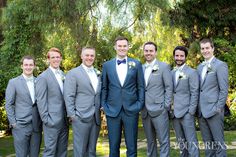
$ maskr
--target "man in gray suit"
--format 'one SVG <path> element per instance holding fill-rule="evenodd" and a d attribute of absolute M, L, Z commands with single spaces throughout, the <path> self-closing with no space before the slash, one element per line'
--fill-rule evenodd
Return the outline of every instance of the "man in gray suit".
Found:
<path fill-rule="evenodd" d="M 33 75 L 33 71 L 35 68 L 35 59 L 30 56 L 24 56 L 21 61 L 22 63 L 21 67 L 23 71 L 22 75 L 19 76 L 10 80 L 7 87 L 6 92 L 6 102 L 5 106 L 7 114 L 8 119 L 12 128 L 12 132 L 14 139 L 14 144 L 16 155 L 16 157 L 24 157 L 28 156 L 32 157 L 36 157 L 39 155 L 41 140 L 42 133 L 41 120 L 39 116 L 38 111 L 35 100 L 35 94 L 34 81 L 35 79 Z"/>
<path fill-rule="evenodd" d="M 228 93 L 228 67 L 226 63 L 214 57 L 214 46 L 212 41 L 208 38 L 203 38 L 200 42 L 201 53 L 205 60 L 204 62 L 199 65 L 197 69 L 199 74 L 200 82 L 200 90 L 198 112 L 199 120 L 199 124 L 205 146 L 205 155 L 208 157 L 226 157 L 226 146 L 224 142 L 224 108 L 226 101 Z"/>
<path fill-rule="evenodd" d="M 169 135 L 169 121 L 168 112 L 170 109 L 173 91 L 173 86 L 171 74 L 170 67 L 169 65 L 163 62 L 156 60 L 157 51 L 157 47 L 155 43 L 151 42 L 146 42 L 143 47 L 144 55 L 146 62 L 143 66 L 146 87 L 145 88 L 145 106 L 142 111 L 142 120 L 147 140 L 147 157 L 157 157 L 157 144 L 156 139 L 157 137 L 160 144 L 160 157 L 169 157 L 170 146 Z"/>
<path fill-rule="evenodd" d="M 69 71 L 66 77 L 64 88 L 64 95 L 66 106 L 67 111 L 67 115 L 70 119 L 72 123 L 73 132 L 74 136 L 73 139 L 73 143 L 74 157 L 96 157 L 96 145 L 99 133 L 101 120 L 100 119 L 100 92 L 101 88 L 100 77 L 100 73 L 98 70 L 94 69 L 93 65 L 95 58 L 95 49 L 91 47 L 84 47 L 81 54 L 82 63 L 80 66 L 73 69 Z"/>
<path fill-rule="evenodd" d="M 48 61 L 50 65 L 48 69 L 47 69 L 41 74 L 39 76 L 36 82 L 36 93 L 37 105 L 39 110 L 40 116 L 43 122 L 44 139 L 44 143 L 45 147 L 43 157 L 67 157 L 68 133 L 68 127 L 66 115 L 66 110 L 63 95 L 63 91 L 64 73 L 59 69 L 62 58 L 62 54 L 58 48 L 51 48 L 47 55 Z"/>
<path fill-rule="evenodd" d="M 199 157 L 199 151 L 198 144 L 195 127 L 195 119 L 194 117 L 197 107 L 199 91 L 199 80 L 197 71 L 191 68 L 186 64 L 185 65 L 187 54 L 188 56 L 188 51 L 185 47 L 181 46 L 177 46 L 173 51 L 173 55 L 176 65 L 176 66 L 172 72 L 173 81 L 174 87 L 174 93 L 173 97 L 174 99 L 173 103 L 174 109 L 174 115 L 173 124 L 176 134 L 176 138 L 180 148 L 180 157 Z"/>

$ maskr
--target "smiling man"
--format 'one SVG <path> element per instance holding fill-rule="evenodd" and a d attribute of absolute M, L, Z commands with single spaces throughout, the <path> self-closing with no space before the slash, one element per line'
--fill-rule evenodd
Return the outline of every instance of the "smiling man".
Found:
<path fill-rule="evenodd" d="M 171 73 L 169 65 L 156 59 L 157 55 L 157 45 L 153 42 L 146 42 L 143 47 L 143 51 L 146 62 L 143 66 L 145 81 L 145 105 L 142 111 L 142 120 L 145 133 L 147 140 L 147 157 L 156 157 L 158 153 L 157 150 L 157 146 L 156 137 L 160 144 L 160 157 L 169 157 L 170 147 L 169 125 L 169 121 L 168 112 L 170 109 L 173 91 L 173 87 Z"/>
<path fill-rule="evenodd" d="M 205 153 L 206 157 L 213 157 L 211 156 L 220 157 L 226 157 L 226 146 L 224 142 L 224 106 L 226 102 L 228 93 L 228 67 L 226 63 L 221 61 L 214 56 L 214 46 L 212 40 L 207 38 L 203 38 L 200 42 L 201 53 L 205 60 L 204 62 L 200 64 L 197 68 L 200 80 L 200 93 L 198 110 L 199 124 L 202 136 L 205 146 Z"/>
<path fill-rule="evenodd" d="M 126 156 L 129 157 L 137 157 L 137 143 L 138 121 L 139 112 L 142 108 L 144 104 L 144 83 L 143 72 L 141 64 L 139 61 L 127 57 L 129 46 L 128 39 L 124 37 L 117 37 L 115 41 L 114 49 L 116 50 L 116 58 L 106 62 L 103 64 L 102 79 L 102 89 L 101 104 L 103 108 L 106 115 L 107 120 L 109 143 L 110 150 L 109 157 L 120 157 L 120 147 L 122 132 L 124 130 L 125 141 L 127 149 Z"/>
<path fill-rule="evenodd" d="M 35 97 L 35 92 L 34 83 L 35 77 L 33 76 L 33 72 L 35 68 L 35 61 L 33 57 L 29 56 L 24 56 L 21 61 L 22 63 L 21 67 L 23 72 L 22 75 L 19 76 L 10 80 L 7 87 L 6 92 L 6 102 L 5 109 L 6 107 L 7 116 L 11 126 L 14 139 L 14 144 L 16 156 L 23 156 L 36 157 L 39 155 L 41 140 L 42 133 L 41 120 L 39 116 L 38 111 L 36 104 Z"/>
<path fill-rule="evenodd" d="M 68 133 L 68 126 L 67 121 L 65 104 L 63 96 L 63 89 L 64 73 L 60 70 L 60 66 L 62 59 L 62 54 L 58 48 L 51 48 L 47 54 L 47 60 L 49 63 L 49 67 L 43 73 L 38 76 L 36 83 L 36 93 L 37 105 L 39 110 L 40 116 L 43 122 L 44 140 L 44 146 L 45 144 L 44 150 L 43 157 L 67 157 Z"/>
<path fill-rule="evenodd" d="M 95 60 L 95 49 L 91 47 L 84 47 L 81 54 L 82 63 L 81 65 L 73 69 L 68 72 L 65 80 L 64 91 L 64 95 L 67 111 L 67 116 L 69 117 L 72 124 L 73 132 L 73 145 L 74 157 L 96 157 L 96 145 L 99 133 L 101 120 L 100 117 L 100 93 L 101 87 L 100 78 L 100 74 L 95 68 L 94 70 L 93 64 Z"/>
<path fill-rule="evenodd" d="M 197 71 L 191 68 L 186 64 L 186 60 L 188 53 L 188 49 L 182 46 L 177 46 L 173 52 L 173 56 L 175 61 L 176 67 L 172 71 L 172 75 L 174 87 L 173 103 L 174 109 L 174 113 L 173 124 L 175 131 L 177 141 L 180 148 L 180 156 L 183 157 L 189 156 L 192 157 L 199 157 L 199 151 L 198 144 L 195 127 L 195 114 L 198 102 L 199 88 L 199 80 Z"/>

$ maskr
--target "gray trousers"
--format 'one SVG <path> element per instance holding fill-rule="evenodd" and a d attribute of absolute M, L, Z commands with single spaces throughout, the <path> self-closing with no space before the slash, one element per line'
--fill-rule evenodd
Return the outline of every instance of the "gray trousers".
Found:
<path fill-rule="evenodd" d="M 170 147 L 169 125 L 169 119 L 168 114 L 166 110 L 164 110 L 159 116 L 155 117 L 150 117 L 150 115 L 147 115 L 147 117 L 142 119 L 144 129 L 147 140 L 147 156 L 150 157 L 157 157 L 157 145 L 156 138 L 157 138 L 160 144 L 160 157 L 169 157 Z"/>
<path fill-rule="evenodd" d="M 38 157 L 39 155 L 41 142 L 42 136 L 42 132 L 34 132 L 32 128 L 32 124 L 30 124 L 24 127 L 16 125 L 16 127 L 12 129 L 12 132 L 14 140 L 14 144 L 16 155 L 16 157 L 27 157 L 25 156 L 34 157 Z"/>
<path fill-rule="evenodd" d="M 80 118 L 76 116 L 74 120 L 73 118 L 72 124 L 73 134 L 73 145 L 74 157 L 96 157 L 96 147 L 98 136 L 99 136 L 100 126 L 97 125 L 94 117 L 88 121 L 84 121 L 80 119 Z"/>
<path fill-rule="evenodd" d="M 224 113 L 222 112 L 220 113 L 218 113 L 213 116 L 209 118 L 200 117 L 199 120 L 199 124 L 202 136 L 205 146 L 205 156 L 208 157 L 226 157 L 226 146 L 224 142 Z"/>
<path fill-rule="evenodd" d="M 56 126 L 54 127 L 50 127 L 43 124 L 44 138 L 44 146 L 45 144 L 44 150 L 43 157 L 67 157 L 68 136 L 68 127 L 66 123 L 63 127 L 57 128 Z"/>
<path fill-rule="evenodd" d="M 195 121 L 194 116 L 193 116 L 188 113 L 183 116 L 184 117 L 178 118 L 174 118 L 173 120 L 173 124 L 176 135 L 176 137 L 180 150 L 180 156 L 183 157 L 199 157 L 199 148 L 196 133 L 195 125 Z"/>

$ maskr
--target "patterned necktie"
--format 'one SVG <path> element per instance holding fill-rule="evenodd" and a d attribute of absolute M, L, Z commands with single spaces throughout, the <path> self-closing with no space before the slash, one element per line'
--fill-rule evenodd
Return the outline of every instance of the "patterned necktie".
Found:
<path fill-rule="evenodd" d="M 122 59 L 124 60 L 117 60 L 117 64 L 120 65 L 121 63 L 126 64 L 126 59 Z"/>

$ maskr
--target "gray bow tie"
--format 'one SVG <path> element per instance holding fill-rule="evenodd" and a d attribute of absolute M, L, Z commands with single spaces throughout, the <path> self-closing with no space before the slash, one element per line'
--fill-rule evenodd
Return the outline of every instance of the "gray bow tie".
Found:
<path fill-rule="evenodd" d="M 34 78 L 32 77 L 27 78 L 29 77 L 25 78 L 26 82 L 33 82 Z"/>
<path fill-rule="evenodd" d="M 57 74 L 61 75 L 61 71 L 58 69 L 56 69 L 55 72 L 55 74 Z"/>
<path fill-rule="evenodd" d="M 145 67 L 146 69 L 152 66 L 150 65 L 152 64 L 147 64 L 146 62 Z"/>
<path fill-rule="evenodd" d="M 87 68 L 87 72 L 90 73 L 94 71 L 94 68 Z"/>
<path fill-rule="evenodd" d="M 203 61 L 202 64 L 204 66 L 208 66 L 210 63 L 206 61 Z"/>

